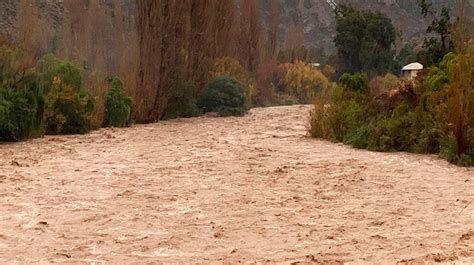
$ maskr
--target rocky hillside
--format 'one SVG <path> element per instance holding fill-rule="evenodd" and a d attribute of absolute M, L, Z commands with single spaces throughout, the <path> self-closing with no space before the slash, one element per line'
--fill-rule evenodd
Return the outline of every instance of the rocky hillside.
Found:
<path fill-rule="evenodd" d="M 333 10 L 334 4 L 348 4 L 361 9 L 368 9 L 381 11 L 389 16 L 402 33 L 404 40 L 408 41 L 415 38 L 419 38 L 424 32 L 430 20 L 421 18 L 419 9 L 415 0 L 280 0 L 281 24 L 282 39 L 286 30 L 291 24 L 299 21 L 303 23 L 304 27 L 306 42 L 308 45 L 322 47 L 327 51 L 332 51 L 334 48 L 332 41 L 335 33 L 335 22 L 333 14 Z M 0 3 L 0 34 L 15 39 L 15 27 L 17 19 L 22 19 L 17 17 L 17 6 L 20 1 L 12 0 L 2 0 Z M 53 30 L 59 31 L 64 14 L 63 1 L 34 1 L 38 7 L 39 16 L 49 24 Z M 133 14 L 135 6 L 135 0 L 103 0 L 105 8 L 109 8 L 115 5 L 121 5 L 125 12 L 129 14 Z M 455 1 L 433 0 L 435 7 L 440 9 L 443 5 L 452 9 Z M 270 0 L 258 0 L 261 4 L 262 16 L 264 20 L 268 14 Z M 471 3 L 471 10 L 474 5 L 474 0 L 469 2 Z M 130 16 L 132 20 L 134 16 Z"/>
<path fill-rule="evenodd" d="M 280 0 L 281 4 L 282 27 L 285 29 L 292 23 L 299 21 L 303 22 L 305 31 L 305 37 L 308 45 L 323 47 L 325 50 L 330 51 L 334 49 L 333 40 L 335 33 L 335 21 L 333 13 L 334 4 L 347 4 L 360 9 L 368 9 L 382 12 L 390 17 L 395 25 L 401 32 L 405 41 L 420 38 L 425 31 L 430 21 L 429 19 L 423 19 L 420 15 L 420 10 L 415 0 Z M 434 7 L 439 10 L 444 6 L 454 10 L 454 1 L 437 0 L 433 0 Z M 269 0 L 264 0 L 262 7 L 264 11 L 268 9 L 268 4 Z M 471 9 L 474 9 L 474 1 L 471 1 Z"/>
<path fill-rule="evenodd" d="M 15 0 L 4 0 L 0 1 L 0 33 L 1 35 L 10 37 L 14 35 L 15 34 L 16 14 L 16 9 Z"/>

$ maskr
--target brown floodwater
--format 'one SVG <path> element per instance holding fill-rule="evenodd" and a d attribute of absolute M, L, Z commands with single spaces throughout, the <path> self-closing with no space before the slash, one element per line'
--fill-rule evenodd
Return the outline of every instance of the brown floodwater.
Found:
<path fill-rule="evenodd" d="M 434 156 L 403 153 L 375 153 L 306 137 L 309 106 L 292 106 L 254 109 L 247 116 L 226 118 L 204 117 L 168 121 L 122 129 L 104 129 L 81 136 L 56 136 L 19 143 L 0 145 L 0 263 L 81 263 L 230 262 L 379 263 L 457 262 L 464 265 L 474 261 L 474 169 L 456 167 Z"/>

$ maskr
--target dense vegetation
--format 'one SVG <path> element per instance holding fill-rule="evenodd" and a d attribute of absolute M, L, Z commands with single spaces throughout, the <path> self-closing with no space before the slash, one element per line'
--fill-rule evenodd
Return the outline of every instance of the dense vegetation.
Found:
<path fill-rule="evenodd" d="M 433 63 L 414 80 L 399 78 L 390 74 L 376 76 L 359 73 L 342 75 L 336 87 L 327 93 L 328 97 L 318 99 L 311 114 L 311 128 L 310 132 L 313 137 L 323 138 L 351 145 L 357 148 L 364 148 L 377 151 L 403 151 L 438 154 L 452 162 L 467 166 L 474 165 L 474 43 L 469 34 L 468 25 L 463 17 L 458 17 L 456 24 L 450 23 L 448 10 L 443 10 L 439 18 L 435 19 L 427 32 L 437 31 L 439 37 L 431 36 L 419 52 L 417 57 L 430 58 L 424 62 Z M 359 67 L 352 70 L 372 72 L 366 69 L 373 64 L 360 62 Z M 424 15 L 431 10 L 431 6 L 425 1 L 420 1 Z M 342 19 L 363 16 L 365 12 L 351 10 L 351 16 Z M 347 30 L 338 28 L 338 39 L 340 34 L 347 35 Z M 345 47 L 338 46 L 343 57 Z M 434 50 L 433 43 L 440 48 Z M 391 68 L 385 67 L 385 74 Z M 457 40 L 452 32 L 457 32 Z M 443 58 L 438 59 L 441 53 Z"/>
<path fill-rule="evenodd" d="M 24 66 L 27 62 L 25 59 L 25 53 L 4 48 L 0 50 L 0 140 L 7 141 L 15 141 L 22 140 L 34 135 L 43 135 L 43 117 L 45 106 L 45 100 L 40 83 L 40 77 L 31 69 Z"/>
<path fill-rule="evenodd" d="M 93 121 L 92 114 L 94 110 L 95 98 L 83 88 L 80 70 L 73 63 L 60 60 L 52 55 L 45 55 L 36 62 L 29 59 L 26 53 L 18 49 L 0 47 L 0 141 L 17 141 L 46 134 L 80 134 L 85 133 L 98 126 Z"/>

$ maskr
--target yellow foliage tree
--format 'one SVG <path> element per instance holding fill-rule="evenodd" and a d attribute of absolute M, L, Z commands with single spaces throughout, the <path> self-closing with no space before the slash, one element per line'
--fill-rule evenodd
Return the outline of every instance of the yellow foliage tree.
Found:
<path fill-rule="evenodd" d="M 299 61 L 293 64 L 285 64 L 286 74 L 282 80 L 285 87 L 290 96 L 294 96 L 298 98 L 302 103 L 308 103 L 312 101 L 318 94 L 325 93 L 330 87 L 330 83 L 326 76 L 324 76 L 320 70 L 316 69 L 309 65 L 303 62 Z"/>
<path fill-rule="evenodd" d="M 223 57 L 215 60 L 214 67 L 211 73 L 212 78 L 213 77 L 224 76 L 228 76 L 233 78 L 242 83 L 246 83 L 246 76 L 244 68 L 241 65 L 238 60 L 235 59 L 230 57 Z"/>

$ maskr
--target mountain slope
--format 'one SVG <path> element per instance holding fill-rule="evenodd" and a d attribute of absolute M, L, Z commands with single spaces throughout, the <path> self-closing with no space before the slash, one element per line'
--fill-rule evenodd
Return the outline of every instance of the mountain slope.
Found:
<path fill-rule="evenodd" d="M 421 38 L 430 22 L 430 18 L 426 19 L 422 18 L 420 9 L 415 0 L 316 0 L 280 0 L 282 21 L 282 28 L 284 32 L 293 23 L 300 21 L 304 24 L 306 42 L 308 45 L 324 47 L 328 51 L 334 50 L 333 40 L 335 33 L 335 21 L 333 13 L 334 4 L 345 4 L 350 5 L 359 9 L 367 9 L 382 12 L 391 18 L 394 24 L 401 32 L 404 40 L 408 41 Z M 455 5 L 454 1 L 433 0 L 433 5 L 437 11 L 444 7 L 454 10 Z M 262 7 L 264 14 L 267 9 L 269 0 L 264 0 Z M 473 6 L 472 2 L 470 7 L 472 12 Z"/>
<path fill-rule="evenodd" d="M 302 22 L 304 26 L 306 44 L 310 46 L 315 46 L 322 47 L 327 51 L 334 51 L 333 39 L 335 34 L 335 21 L 333 13 L 334 6 L 340 4 L 348 4 L 360 9 L 367 9 L 379 11 L 389 16 L 392 20 L 394 24 L 401 32 L 405 41 L 421 38 L 431 19 L 423 19 L 419 8 L 414 0 L 280 0 L 281 26 L 281 36 L 282 40 L 286 31 L 293 23 Z M 0 35 L 5 35 L 12 39 L 16 36 L 15 26 L 18 18 L 16 18 L 19 1 L 9 0 L 2 0 L 0 3 Z M 59 32 L 64 15 L 65 15 L 62 1 L 37 1 L 39 16 L 46 21 L 55 32 Z M 117 1 L 105 0 L 103 5 L 105 9 L 112 9 L 114 5 L 120 5 L 126 14 L 132 14 L 135 10 L 135 1 L 131 0 L 121 0 Z M 439 10 L 442 7 L 447 7 L 454 10 L 455 1 L 433 0 L 434 7 Z M 271 0 L 258 0 L 260 3 L 262 18 L 263 22 L 267 18 Z M 472 0 L 470 8 L 472 12 L 474 4 L 474 0 Z M 128 19 L 134 19 L 134 16 L 129 16 Z"/>

